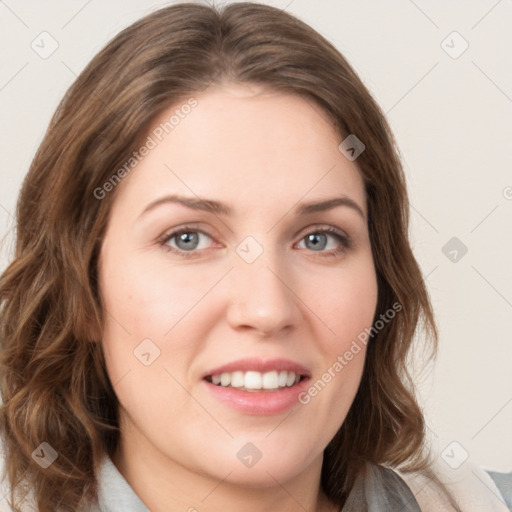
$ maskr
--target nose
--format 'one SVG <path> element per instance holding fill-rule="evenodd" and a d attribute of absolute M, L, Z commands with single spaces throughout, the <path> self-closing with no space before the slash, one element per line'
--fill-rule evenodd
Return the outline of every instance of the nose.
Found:
<path fill-rule="evenodd" d="M 253 331 L 262 336 L 277 336 L 281 331 L 290 330 L 297 326 L 301 318 L 300 300 L 294 293 L 289 272 L 282 271 L 274 264 L 270 264 L 262 258 L 258 261 L 249 264 L 242 261 L 232 273 L 231 296 L 227 316 L 230 326 L 237 331 Z"/>

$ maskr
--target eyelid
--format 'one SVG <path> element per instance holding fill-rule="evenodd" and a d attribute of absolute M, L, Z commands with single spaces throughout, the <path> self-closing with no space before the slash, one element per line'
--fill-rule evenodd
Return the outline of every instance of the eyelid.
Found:
<path fill-rule="evenodd" d="M 316 223 L 307 226 L 298 231 L 294 236 L 294 238 L 297 236 L 302 235 L 301 238 L 307 234 L 314 232 L 323 232 L 325 231 L 331 233 L 337 234 L 342 237 L 349 238 L 349 235 L 343 230 L 334 226 L 329 224 Z"/>

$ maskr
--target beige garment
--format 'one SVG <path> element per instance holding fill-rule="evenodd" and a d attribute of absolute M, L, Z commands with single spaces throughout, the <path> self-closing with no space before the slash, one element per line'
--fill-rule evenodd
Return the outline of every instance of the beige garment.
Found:
<path fill-rule="evenodd" d="M 467 461 L 458 469 L 452 469 L 441 460 L 434 465 L 433 470 L 453 495 L 462 512 L 510 512 L 504 501 L 499 491 L 490 476 L 480 467 Z M 414 473 L 410 474 L 399 472 L 412 491 L 423 512 L 453 512 L 453 508 L 438 486 L 420 474 Z"/>

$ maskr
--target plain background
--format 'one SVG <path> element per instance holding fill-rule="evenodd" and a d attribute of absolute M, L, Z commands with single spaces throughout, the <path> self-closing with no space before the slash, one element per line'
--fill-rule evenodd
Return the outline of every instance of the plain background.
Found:
<path fill-rule="evenodd" d="M 440 350 L 435 370 L 419 379 L 420 400 L 424 408 L 430 433 L 441 459 L 466 457 L 487 469 L 512 471 L 512 351 L 511 344 L 512 318 L 512 167 L 510 145 L 512 130 L 512 72 L 511 59 L 512 5 L 510 0 L 430 2 L 423 0 L 362 1 L 358 0 L 268 0 L 263 2 L 297 15 L 337 46 L 361 77 L 386 114 L 400 149 L 408 179 L 411 204 L 411 234 L 414 250 L 428 283 L 440 330 Z M 6 0 L 0 3 L 0 238 L 6 236 L 0 255 L 0 271 L 7 266 L 12 250 L 14 212 L 18 190 L 59 100 L 85 65 L 120 30 L 142 16 L 172 2 L 145 2 L 141 0 L 65 1 Z M 51 37 L 59 45 L 53 54 L 43 59 L 32 47 L 50 49 Z"/>

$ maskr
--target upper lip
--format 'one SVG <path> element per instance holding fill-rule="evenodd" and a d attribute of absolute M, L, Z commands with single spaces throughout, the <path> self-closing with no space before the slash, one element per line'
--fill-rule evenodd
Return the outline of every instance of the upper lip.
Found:
<path fill-rule="evenodd" d="M 214 375 L 218 375 L 224 373 L 230 373 L 236 371 L 257 371 L 263 373 L 274 370 L 279 371 L 289 371 L 305 377 L 310 377 L 310 371 L 304 366 L 291 360 L 282 358 L 267 359 L 251 358 L 243 358 L 228 363 L 209 370 L 203 373 L 202 378 L 205 378 Z"/>

